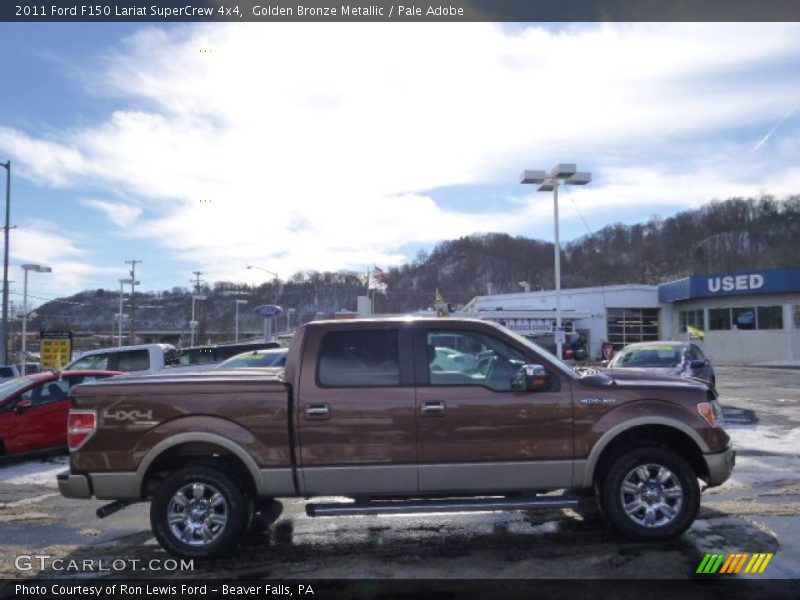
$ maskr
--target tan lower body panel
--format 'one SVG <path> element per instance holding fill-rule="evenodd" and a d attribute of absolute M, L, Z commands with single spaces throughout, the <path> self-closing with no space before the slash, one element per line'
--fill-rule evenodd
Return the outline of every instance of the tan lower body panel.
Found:
<path fill-rule="evenodd" d="M 553 461 L 499 462 L 477 463 L 462 463 L 427 465 L 419 465 L 419 492 L 492 492 L 559 489 L 571 487 L 573 460 Z"/>

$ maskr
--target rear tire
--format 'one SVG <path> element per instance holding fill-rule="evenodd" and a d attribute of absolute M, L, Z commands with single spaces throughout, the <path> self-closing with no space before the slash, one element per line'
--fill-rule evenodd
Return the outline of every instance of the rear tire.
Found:
<path fill-rule="evenodd" d="M 151 504 L 150 517 L 152 530 L 159 543 L 171 554 L 189 558 L 210 558 L 224 555 L 232 551 L 238 544 L 252 517 L 252 503 L 240 485 L 219 469 L 210 466 L 194 465 L 176 471 L 167 477 L 156 490 Z"/>
<path fill-rule="evenodd" d="M 637 540 L 664 540 L 680 535 L 692 524 L 699 510 L 700 492 L 696 476 L 690 465 L 674 451 L 659 447 L 642 447 L 627 451 L 614 460 L 600 486 L 599 500 L 605 517 L 616 531 L 629 538 Z"/>

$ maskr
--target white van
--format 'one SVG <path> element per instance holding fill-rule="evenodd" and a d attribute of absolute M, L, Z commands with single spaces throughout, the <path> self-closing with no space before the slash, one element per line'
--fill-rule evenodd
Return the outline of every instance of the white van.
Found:
<path fill-rule="evenodd" d="M 84 353 L 64 367 L 63 371 L 76 370 L 110 370 L 134 373 L 156 373 L 167 367 L 177 365 L 181 354 L 180 350 L 169 344 L 144 344 L 92 350 Z"/>

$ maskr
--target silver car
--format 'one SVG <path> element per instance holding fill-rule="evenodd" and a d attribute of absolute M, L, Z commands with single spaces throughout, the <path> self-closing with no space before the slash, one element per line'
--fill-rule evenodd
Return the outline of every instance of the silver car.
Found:
<path fill-rule="evenodd" d="M 661 374 L 668 374 L 684 377 L 694 377 L 710 382 L 714 387 L 716 380 L 714 371 L 710 361 L 696 344 L 685 341 L 655 341 L 630 344 L 617 353 L 607 366 L 608 369 L 638 369 Z"/>

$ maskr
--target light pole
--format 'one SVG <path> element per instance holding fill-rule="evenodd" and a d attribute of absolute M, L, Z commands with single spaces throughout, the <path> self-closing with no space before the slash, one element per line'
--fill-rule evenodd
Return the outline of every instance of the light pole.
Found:
<path fill-rule="evenodd" d="M 256 269 L 261 270 L 271 275 L 276 279 L 278 279 L 278 275 L 274 272 L 262 267 L 253 265 L 249 265 L 245 267 L 248 269 Z"/>
<path fill-rule="evenodd" d="M 568 185 L 587 185 L 591 180 L 591 174 L 587 172 L 577 172 L 576 165 L 571 163 L 560 163 L 551 170 L 549 176 L 545 171 L 537 170 L 524 170 L 521 176 L 521 184 L 539 184 L 537 191 L 553 191 L 554 205 L 554 222 L 555 236 L 554 240 L 556 311 L 556 322 L 555 335 L 557 356 L 562 359 L 562 348 L 565 334 L 562 330 L 561 307 L 561 280 L 560 257 L 559 221 L 558 210 L 558 188 L 561 183 Z"/>
<path fill-rule="evenodd" d="M 206 299 L 206 296 L 197 294 L 192 295 L 192 312 L 190 324 L 190 347 L 194 346 L 195 344 L 196 329 L 198 324 L 195 317 L 195 311 L 196 301 L 201 301 Z"/>
<path fill-rule="evenodd" d="M 3 284 L 2 309 L 2 332 L 0 332 L 0 358 L 3 364 L 8 364 L 8 275 L 9 247 L 10 206 L 11 160 L 0 164 L 7 170 L 5 215 L 4 240 Z"/>
<path fill-rule="evenodd" d="M 21 373 L 24 377 L 26 373 L 26 362 L 27 358 L 26 347 L 27 319 L 27 295 L 28 275 L 29 271 L 41 273 L 52 273 L 51 267 L 37 264 L 24 264 L 20 266 L 24 271 L 23 304 L 22 336 L 21 363 Z"/>
<path fill-rule="evenodd" d="M 119 322 L 118 327 L 118 347 L 122 347 L 123 312 L 123 296 L 124 292 L 123 287 L 125 285 L 129 285 L 133 286 L 140 283 L 131 279 L 119 279 L 120 286 L 119 307 L 119 313 L 118 318 Z"/>
<path fill-rule="evenodd" d="M 239 306 L 242 304 L 247 304 L 247 300 L 237 299 L 234 300 L 235 304 L 235 342 L 238 343 L 239 339 Z"/>
<path fill-rule="evenodd" d="M 277 325 L 275 317 L 269 317 L 265 323 L 265 340 L 270 342 L 269 338 L 273 329 L 277 329 L 273 325 Z M 247 265 L 246 269 L 257 269 L 265 272 L 273 276 L 275 282 L 277 285 L 279 281 L 278 274 L 263 267 L 252 265 Z M 279 285 L 278 285 L 275 294 L 274 304 L 278 304 L 280 293 L 281 291 Z"/>

